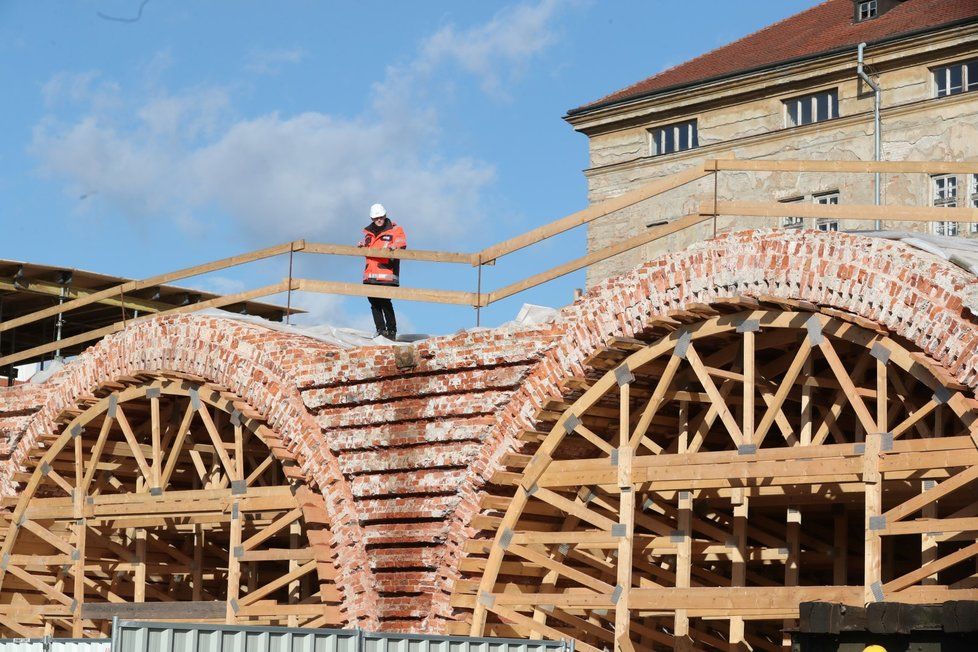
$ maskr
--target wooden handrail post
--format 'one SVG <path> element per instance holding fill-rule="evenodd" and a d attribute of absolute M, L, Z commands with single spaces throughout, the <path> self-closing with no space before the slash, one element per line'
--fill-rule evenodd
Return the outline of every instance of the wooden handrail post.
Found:
<path fill-rule="evenodd" d="M 477 268 L 477 282 L 476 305 L 476 325 L 478 328 L 481 324 L 482 286 L 482 257 L 481 253 L 476 254 L 478 263 Z"/>
<path fill-rule="evenodd" d="M 287 295 L 286 318 L 286 324 L 291 325 L 291 305 L 292 289 L 293 267 L 294 243 L 290 243 L 288 270 L 288 288 Z"/>

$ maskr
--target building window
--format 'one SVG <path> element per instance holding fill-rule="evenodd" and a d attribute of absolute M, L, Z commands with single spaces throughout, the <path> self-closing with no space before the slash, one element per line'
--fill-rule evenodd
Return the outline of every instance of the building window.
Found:
<path fill-rule="evenodd" d="M 651 154 L 655 156 L 684 151 L 698 147 L 697 120 L 693 120 L 649 129 Z"/>
<path fill-rule="evenodd" d="M 781 227 L 787 229 L 799 229 L 804 228 L 804 217 L 795 217 L 789 216 L 787 217 L 783 217 Z M 791 198 L 779 200 L 779 203 L 786 204 L 794 204 L 803 202 L 806 199 L 803 197 L 793 197 Z"/>
<path fill-rule="evenodd" d="M 862 21 L 874 18 L 878 15 L 878 4 L 877 0 L 870 0 L 866 1 L 861 1 L 857 3 L 857 21 L 861 22 Z"/>
<path fill-rule="evenodd" d="M 839 205 L 839 191 L 832 191 L 813 195 L 813 203 L 823 205 Z M 839 231 L 839 223 L 837 219 L 833 218 L 819 218 L 816 222 L 816 228 L 820 231 Z"/>
<path fill-rule="evenodd" d="M 968 62 L 962 62 L 934 69 L 934 78 L 937 97 L 959 94 L 963 92 L 978 90 L 978 60 Z"/>
<path fill-rule="evenodd" d="M 784 100 L 786 126 L 789 127 L 805 125 L 823 121 L 838 117 L 838 92 L 836 88 L 826 91 Z"/>
<path fill-rule="evenodd" d="M 932 177 L 933 185 L 933 189 L 932 202 L 934 206 L 941 207 L 957 207 L 957 178 L 953 175 L 935 175 Z"/>
<path fill-rule="evenodd" d="M 813 202 L 817 204 L 826 205 L 839 205 L 839 192 L 837 191 L 830 192 L 813 195 Z"/>
<path fill-rule="evenodd" d="M 978 208 L 978 174 L 969 175 L 969 191 L 968 206 L 971 208 Z M 978 222 L 971 222 L 969 228 L 970 233 L 974 234 L 978 234 Z"/>
<path fill-rule="evenodd" d="M 932 180 L 932 204 L 936 207 L 952 208 L 957 206 L 957 177 L 953 175 L 933 175 Z M 933 232 L 938 235 L 949 236 L 956 236 L 958 232 L 958 223 L 951 221 L 933 222 Z"/>

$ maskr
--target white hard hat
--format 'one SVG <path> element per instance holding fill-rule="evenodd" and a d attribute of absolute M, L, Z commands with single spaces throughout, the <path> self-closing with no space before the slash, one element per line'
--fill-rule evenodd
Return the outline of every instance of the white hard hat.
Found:
<path fill-rule="evenodd" d="M 370 218 L 374 219 L 387 216 L 386 210 L 383 205 L 379 203 L 374 203 L 370 208 Z"/>

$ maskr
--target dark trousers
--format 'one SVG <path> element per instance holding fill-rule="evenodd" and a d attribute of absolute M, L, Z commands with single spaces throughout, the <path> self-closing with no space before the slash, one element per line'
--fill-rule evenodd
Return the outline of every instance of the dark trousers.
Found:
<path fill-rule="evenodd" d="M 397 328 L 395 315 L 391 299 L 386 298 L 368 297 L 376 329 L 380 333 L 393 337 L 396 333 Z"/>

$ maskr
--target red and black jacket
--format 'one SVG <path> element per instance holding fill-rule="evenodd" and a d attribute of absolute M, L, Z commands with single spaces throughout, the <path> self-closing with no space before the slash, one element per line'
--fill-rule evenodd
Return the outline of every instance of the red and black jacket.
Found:
<path fill-rule="evenodd" d="M 364 228 L 363 246 L 372 249 L 406 249 L 406 236 L 402 228 L 387 218 L 382 226 L 378 227 L 372 222 Z M 363 283 L 399 286 L 399 268 L 400 260 L 394 259 L 374 257 L 367 257 L 363 277 Z"/>

